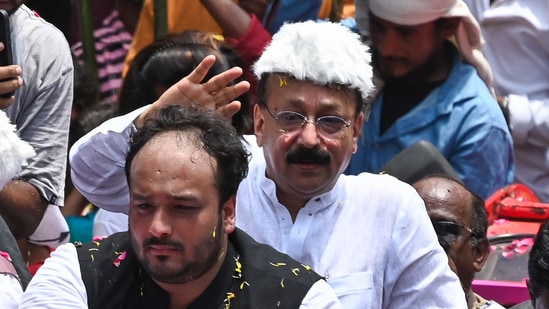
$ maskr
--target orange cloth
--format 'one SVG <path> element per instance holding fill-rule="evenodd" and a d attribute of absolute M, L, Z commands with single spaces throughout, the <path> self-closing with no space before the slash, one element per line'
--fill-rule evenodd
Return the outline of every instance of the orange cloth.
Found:
<path fill-rule="evenodd" d="M 220 33 L 221 30 L 219 26 L 198 0 L 167 0 L 168 33 L 175 33 L 183 31 L 187 29 L 193 29 L 211 32 Z M 144 0 L 139 22 L 135 31 L 133 40 L 129 51 L 126 58 L 123 74 L 125 76 L 130 63 L 139 51 L 154 41 L 154 0 Z"/>
<path fill-rule="evenodd" d="M 220 27 L 202 5 L 199 0 L 167 0 L 168 22 L 168 33 L 175 33 L 183 31 L 187 29 L 193 29 L 217 33 L 221 33 Z M 142 9 L 139 22 L 135 32 L 131 47 L 126 57 L 123 75 L 125 76 L 130 63 L 139 51 L 154 41 L 154 0 L 145 0 Z M 328 18 L 332 0 L 324 0 L 319 13 L 319 18 Z M 345 4 L 343 18 L 354 16 L 354 0 L 345 0 Z"/>
<path fill-rule="evenodd" d="M 355 9 L 354 0 L 345 0 L 345 3 L 343 8 L 343 12 L 341 18 L 343 19 L 356 16 L 355 15 Z M 329 18 L 332 2 L 332 0 L 323 0 L 323 2 L 319 12 L 319 18 L 323 19 L 325 18 Z"/>

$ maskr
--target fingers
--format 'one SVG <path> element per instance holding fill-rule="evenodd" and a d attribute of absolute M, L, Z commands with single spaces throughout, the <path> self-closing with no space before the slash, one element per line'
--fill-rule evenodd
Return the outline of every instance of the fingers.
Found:
<path fill-rule="evenodd" d="M 23 81 L 20 76 L 15 78 L 3 80 L 0 81 L 0 94 L 5 94 L 14 91 L 23 85 Z"/>
<path fill-rule="evenodd" d="M 0 66 L 0 95 L 9 93 L 14 91 L 23 85 L 23 81 L 20 75 L 21 75 L 22 71 L 20 67 L 16 65 L 12 65 L 8 66 Z M 5 108 L 13 103 L 12 98 L 7 98 L 3 97 L 0 103 L 0 108 Z"/>
<path fill-rule="evenodd" d="M 209 55 L 204 58 L 192 72 L 186 77 L 189 81 L 193 83 L 198 84 L 203 80 L 213 65 L 215 63 L 216 59 L 214 55 Z"/>
<path fill-rule="evenodd" d="M 9 98 L 6 98 L 0 97 L 0 109 L 4 109 L 8 107 L 15 101 L 15 97 L 13 96 Z"/>
<path fill-rule="evenodd" d="M 215 56 L 211 55 L 204 58 L 198 66 L 186 77 L 182 79 L 163 93 L 157 101 L 134 121 L 135 125 L 139 128 L 142 124 L 144 120 L 148 118 L 149 110 L 153 110 L 157 108 L 174 104 L 187 105 L 195 104 L 202 108 L 215 109 L 224 115 L 230 117 L 240 110 L 240 102 L 234 100 L 249 90 L 250 86 L 249 82 L 245 81 L 238 82 L 238 84 L 227 86 L 237 78 L 241 76 L 243 72 L 241 68 L 235 67 L 216 75 L 206 82 L 201 83 L 207 74 L 209 70 L 215 62 Z"/>
<path fill-rule="evenodd" d="M 243 72 L 241 68 L 237 67 L 234 67 L 213 77 L 205 83 L 203 85 L 204 90 L 208 93 L 215 93 L 221 90 L 233 81 L 242 75 Z"/>
<path fill-rule="evenodd" d="M 233 116 L 239 111 L 241 107 L 241 103 L 238 101 L 233 101 L 217 109 L 218 114 L 219 113 L 225 118 L 230 121 Z"/>
<path fill-rule="evenodd" d="M 0 80 L 9 79 L 14 79 L 21 76 L 22 72 L 21 67 L 17 65 L 10 65 L 8 66 L 0 66 Z"/>
<path fill-rule="evenodd" d="M 235 85 L 226 87 L 220 91 L 215 93 L 214 96 L 215 107 L 218 108 L 223 106 L 234 100 L 245 93 L 250 89 L 250 83 L 246 81 L 241 81 Z"/>

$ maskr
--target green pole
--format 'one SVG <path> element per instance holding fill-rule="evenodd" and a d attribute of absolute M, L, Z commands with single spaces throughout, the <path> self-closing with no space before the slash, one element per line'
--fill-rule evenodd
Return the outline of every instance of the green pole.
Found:
<path fill-rule="evenodd" d="M 154 14 L 155 36 L 155 40 L 167 34 L 168 33 L 167 16 L 167 3 L 166 5 L 167 0 L 154 0 Z"/>
<path fill-rule="evenodd" d="M 341 18 L 343 12 L 344 0 L 332 0 L 332 2 L 329 19 L 332 22 L 336 22 L 334 23 L 340 22 Z"/>
<path fill-rule="evenodd" d="M 93 32 L 94 29 L 93 24 L 91 4 L 91 0 L 76 0 L 81 36 L 82 44 L 83 44 L 84 60 L 88 69 L 94 75 L 92 76 L 97 76 L 97 64 L 95 56 L 96 52 L 95 52 Z"/>

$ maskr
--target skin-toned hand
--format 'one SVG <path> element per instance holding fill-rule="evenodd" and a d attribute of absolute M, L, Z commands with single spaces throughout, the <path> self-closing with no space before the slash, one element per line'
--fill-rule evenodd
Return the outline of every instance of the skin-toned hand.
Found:
<path fill-rule="evenodd" d="M 22 78 L 20 77 L 22 73 L 21 67 L 17 65 L 11 65 L 7 66 L 0 66 L 0 94 L 8 93 L 17 89 L 22 86 L 23 82 Z M 15 100 L 13 96 L 9 98 L 0 97 L 0 109 L 4 109 L 11 105 Z M 0 51 L 4 50 L 4 44 L 0 42 Z"/>
<path fill-rule="evenodd" d="M 176 104 L 185 105 L 194 105 L 210 109 L 215 109 L 226 118 L 229 119 L 240 110 L 241 103 L 235 99 L 249 90 L 250 84 L 246 81 L 242 81 L 234 85 L 228 85 L 237 78 L 242 75 L 242 69 L 238 67 L 234 67 L 213 77 L 205 83 L 200 83 L 204 78 L 216 60 L 214 55 L 209 55 L 203 59 L 199 65 L 187 76 L 182 79 L 163 93 L 160 98 L 141 114 L 134 122 L 136 127 L 140 128 L 144 122 L 154 110 L 170 105 Z"/>

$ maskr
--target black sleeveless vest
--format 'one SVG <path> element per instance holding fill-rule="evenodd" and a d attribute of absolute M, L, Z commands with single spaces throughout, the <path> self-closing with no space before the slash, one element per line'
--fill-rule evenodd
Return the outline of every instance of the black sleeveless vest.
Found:
<path fill-rule="evenodd" d="M 224 262 L 215 279 L 200 297 L 193 302 L 188 308 L 236 309 L 241 308 L 298 308 L 312 285 L 321 278 L 308 267 L 299 263 L 269 246 L 257 243 L 243 231 L 236 229 L 229 237 L 229 248 Z M 82 278 L 86 288 L 89 308 L 169 308 L 169 295 L 155 283 L 141 267 L 133 251 L 128 232 L 115 234 L 101 241 L 88 243 L 77 247 Z M 121 258 L 125 251 L 125 258 Z"/>

